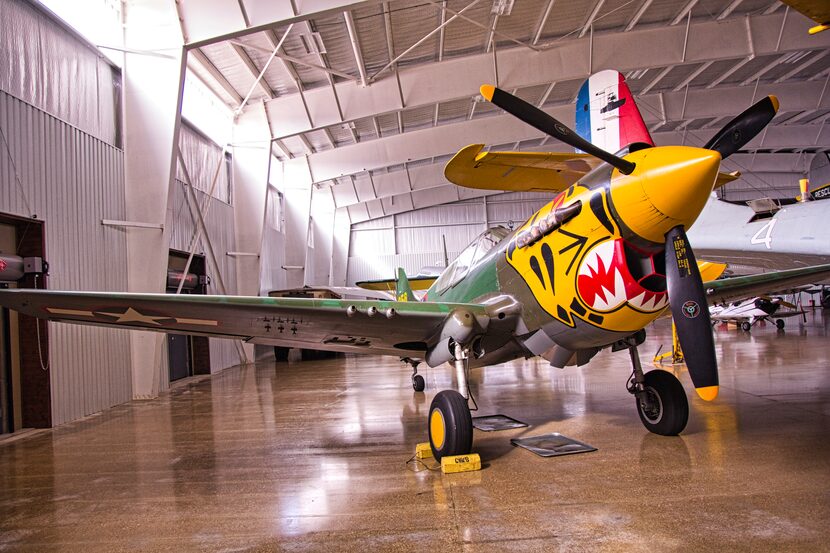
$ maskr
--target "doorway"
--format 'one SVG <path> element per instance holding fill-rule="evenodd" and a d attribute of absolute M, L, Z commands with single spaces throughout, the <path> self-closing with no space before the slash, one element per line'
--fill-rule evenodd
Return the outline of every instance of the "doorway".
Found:
<path fill-rule="evenodd" d="M 204 337 L 167 333 L 169 378 L 170 382 L 196 375 L 205 374 L 210 374 L 210 359 L 208 338 Z M 185 279 L 180 294 L 206 294 L 207 280 L 205 273 L 205 260 L 203 255 L 194 255 L 186 275 L 184 271 L 187 265 L 188 253 L 177 250 L 169 250 L 166 293 L 176 294 L 181 279 Z"/>

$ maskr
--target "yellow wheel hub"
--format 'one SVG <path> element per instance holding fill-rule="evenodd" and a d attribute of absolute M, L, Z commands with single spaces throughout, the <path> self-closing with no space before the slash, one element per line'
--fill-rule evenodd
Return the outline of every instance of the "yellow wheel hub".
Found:
<path fill-rule="evenodd" d="M 430 419 L 430 436 L 432 443 L 436 450 L 440 450 L 443 446 L 445 442 L 446 431 L 444 418 L 442 413 L 439 409 L 435 409 L 431 412 Z"/>

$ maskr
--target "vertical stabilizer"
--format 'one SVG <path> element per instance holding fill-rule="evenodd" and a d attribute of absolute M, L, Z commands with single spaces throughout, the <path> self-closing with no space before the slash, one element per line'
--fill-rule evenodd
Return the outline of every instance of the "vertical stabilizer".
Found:
<path fill-rule="evenodd" d="M 397 268 L 396 291 L 396 301 L 415 301 L 416 298 L 412 291 L 409 281 L 403 268 Z"/>
<path fill-rule="evenodd" d="M 603 70 L 589 77 L 579 90 L 576 107 L 576 132 L 582 137 L 597 146 L 611 153 L 615 153 L 633 143 L 643 143 L 654 145 L 633 97 L 622 74 L 614 70 Z"/>

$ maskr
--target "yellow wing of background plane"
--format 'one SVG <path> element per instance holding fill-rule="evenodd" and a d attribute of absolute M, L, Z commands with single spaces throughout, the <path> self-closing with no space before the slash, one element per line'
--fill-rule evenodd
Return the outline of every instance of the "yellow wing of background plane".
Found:
<path fill-rule="evenodd" d="M 587 154 L 532 152 L 481 152 L 484 144 L 474 144 L 461 149 L 450 161 L 445 168 L 444 174 L 449 181 L 463 187 L 480 189 L 497 190 L 524 191 L 557 192 L 565 189 L 603 161 Z"/>
<path fill-rule="evenodd" d="M 473 144 L 462 149 L 448 162 L 444 172 L 446 178 L 457 185 L 469 188 L 493 190 L 518 191 L 559 192 L 578 181 L 584 175 L 603 162 L 589 154 L 538 152 L 482 152 L 484 144 Z M 726 173 L 720 172 L 714 188 L 717 188 L 740 177 L 740 172 Z"/>
<path fill-rule="evenodd" d="M 378 279 L 376 280 L 369 280 L 356 282 L 356 286 L 367 290 L 396 292 L 397 279 Z M 412 290 L 427 290 L 435 281 L 438 277 L 430 276 L 432 277 L 409 277 L 408 281 Z"/>

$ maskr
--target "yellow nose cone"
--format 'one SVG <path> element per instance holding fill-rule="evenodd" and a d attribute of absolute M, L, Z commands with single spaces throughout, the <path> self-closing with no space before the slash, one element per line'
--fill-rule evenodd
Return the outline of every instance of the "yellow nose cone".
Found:
<path fill-rule="evenodd" d="M 683 225 L 687 228 L 695 221 L 705 205 L 713 189 L 720 165 L 721 158 L 720 153 L 707 149 L 679 146 L 651 148 L 639 151 L 625 157 L 636 164 L 635 172 L 627 176 L 615 174 L 611 189 L 614 205 L 622 220 L 633 232 L 653 242 L 662 243 L 666 232 L 677 225 Z"/>

